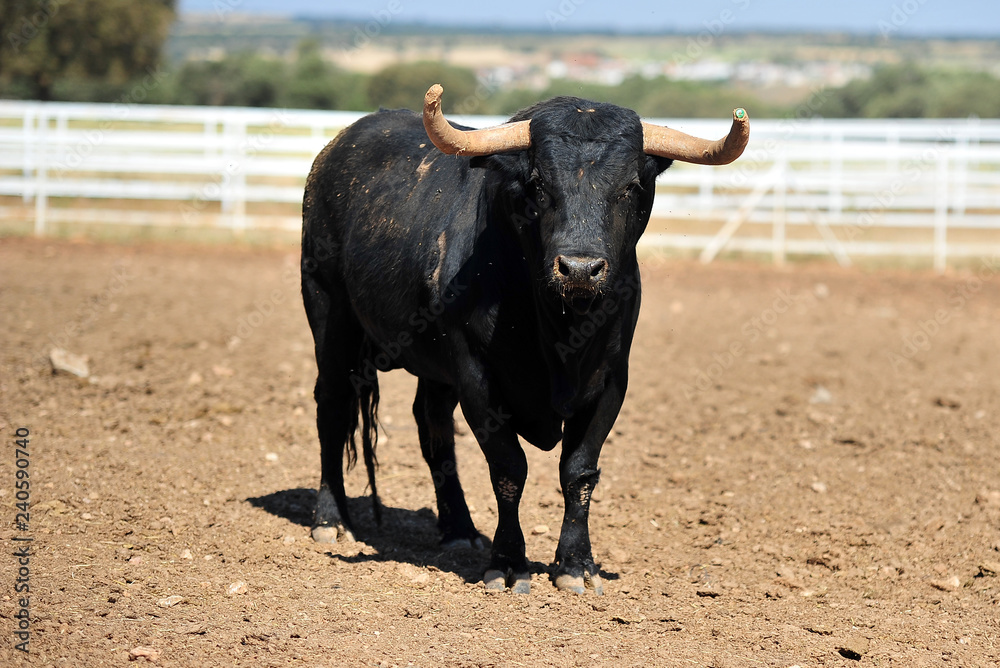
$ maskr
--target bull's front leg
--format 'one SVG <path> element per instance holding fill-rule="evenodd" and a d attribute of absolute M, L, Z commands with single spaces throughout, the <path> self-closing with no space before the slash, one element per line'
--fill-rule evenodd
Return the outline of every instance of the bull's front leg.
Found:
<path fill-rule="evenodd" d="M 602 446 L 618 415 L 624 398 L 625 381 L 623 376 L 616 381 L 610 380 L 603 393 L 594 404 L 566 421 L 560 463 L 560 481 L 564 496 L 564 517 L 557 549 L 554 582 L 558 589 L 583 594 L 587 588 L 599 595 L 603 595 L 603 587 L 593 555 L 589 531 L 589 513 L 591 497 L 599 479 L 598 461 Z"/>
<path fill-rule="evenodd" d="M 493 549 L 490 555 L 490 564 L 483 576 L 483 581 L 489 590 L 502 590 L 507 586 L 516 594 L 527 594 L 531 592 L 531 575 L 525 553 L 524 538 L 518 513 L 525 482 L 528 476 L 528 463 L 514 430 L 508 426 L 498 427 L 502 409 L 498 409 L 484 421 L 472 428 L 490 468 L 490 477 L 497 502 L 497 530 L 493 537 Z"/>
<path fill-rule="evenodd" d="M 519 519 L 519 505 L 527 475 L 527 461 L 516 435 L 509 427 L 489 435 L 479 443 L 487 458 L 498 511 L 498 522 L 493 542 L 490 563 L 483 577 L 487 590 L 502 590 L 507 586 L 515 593 L 530 594 L 530 573 L 526 555 L 525 542 Z"/>
<path fill-rule="evenodd" d="M 515 593 L 530 594 L 530 573 L 526 557 L 524 536 L 519 521 L 519 506 L 527 475 L 527 460 L 511 422 L 511 416 L 489 390 L 489 383 L 480 382 L 476 385 L 479 391 L 467 393 L 461 402 L 463 413 L 486 458 L 497 504 L 498 522 L 492 546 L 490 563 L 483 577 L 486 589 L 503 591 L 507 586 Z"/>

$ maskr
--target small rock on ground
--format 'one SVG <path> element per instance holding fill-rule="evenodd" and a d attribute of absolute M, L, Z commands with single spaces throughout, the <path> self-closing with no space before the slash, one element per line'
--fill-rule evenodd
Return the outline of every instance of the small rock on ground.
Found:
<path fill-rule="evenodd" d="M 49 358 L 54 372 L 59 372 L 68 373 L 82 378 L 86 378 L 90 375 L 89 368 L 89 357 L 85 355 L 79 355 L 73 354 L 61 348 L 54 348 L 50 350 Z"/>
<path fill-rule="evenodd" d="M 134 661 L 143 658 L 154 662 L 158 660 L 160 654 L 159 651 L 153 648 L 144 646 L 138 646 L 129 651 L 129 660 Z"/>

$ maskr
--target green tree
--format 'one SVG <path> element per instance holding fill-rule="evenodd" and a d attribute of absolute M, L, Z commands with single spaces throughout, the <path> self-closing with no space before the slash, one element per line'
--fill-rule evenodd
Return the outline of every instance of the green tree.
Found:
<path fill-rule="evenodd" d="M 152 70 L 159 64 L 162 45 L 175 15 L 176 0 L 4 0 L 0 14 L 0 87 L 26 97 L 43 100 L 52 99 L 55 88 L 60 82 L 83 83 L 94 82 L 120 88 Z"/>
<path fill-rule="evenodd" d="M 929 110 L 930 114 L 936 117 L 951 118 L 960 118 L 974 115 L 984 118 L 1000 118 L 1000 79 L 986 72 L 968 72 L 942 77 L 941 93 L 934 97 Z"/>
<path fill-rule="evenodd" d="M 337 109 L 341 95 L 335 84 L 333 74 L 334 68 L 325 62 L 321 54 L 319 42 L 314 39 L 307 39 L 299 43 L 297 57 L 288 82 L 285 101 L 287 105 L 294 108 L 319 109 Z"/>
<path fill-rule="evenodd" d="M 829 92 L 824 103 L 817 111 L 819 115 L 830 117 L 887 118 L 951 117 L 961 118 L 973 115 L 994 118 L 1000 116 L 1000 80 L 986 72 L 952 71 L 923 69 L 911 63 L 877 68 L 870 78 L 853 81 L 838 89 Z"/>
<path fill-rule="evenodd" d="M 391 65 L 372 76 L 367 85 L 368 100 L 372 107 L 422 109 L 424 96 L 428 88 L 435 83 L 441 84 L 445 91 L 442 101 L 444 113 L 480 113 L 490 93 L 485 87 L 479 87 L 475 74 L 467 69 L 434 62 L 418 62 Z"/>
<path fill-rule="evenodd" d="M 176 73 L 168 101 L 175 104 L 269 107 L 280 106 L 283 93 L 282 88 L 285 75 L 284 63 L 265 59 L 249 54 L 233 54 L 219 61 L 193 61 L 184 64 Z"/>
<path fill-rule="evenodd" d="M 565 80 L 556 80 L 544 91 L 513 91 L 498 96 L 491 109 L 493 113 L 509 114 L 536 101 L 559 95 L 568 95 L 612 103 L 632 109 L 644 117 L 701 117 L 714 118 L 725 117 L 736 106 L 746 107 L 754 119 L 780 115 L 782 109 L 761 99 L 754 93 L 729 87 L 727 84 L 673 81 L 663 77 L 648 79 L 633 75 L 616 86 L 609 86 Z"/>
<path fill-rule="evenodd" d="M 368 107 L 364 75 L 344 71 L 325 62 L 321 57 L 318 43 L 313 40 L 305 40 L 300 46 L 297 60 L 291 63 L 246 52 L 231 54 L 220 60 L 208 61 L 190 61 L 182 65 L 150 101 L 173 104 L 224 106 L 278 107 L 312 109 L 339 109 L 362 110 Z"/>

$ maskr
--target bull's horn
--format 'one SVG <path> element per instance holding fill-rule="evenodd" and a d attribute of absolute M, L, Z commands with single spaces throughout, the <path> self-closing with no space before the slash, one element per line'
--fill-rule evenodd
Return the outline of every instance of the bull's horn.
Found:
<path fill-rule="evenodd" d="M 525 150 L 531 146 L 529 127 L 530 121 L 521 121 L 486 129 L 465 131 L 454 128 L 443 116 L 440 102 L 443 91 L 441 85 L 435 84 L 425 93 L 423 120 L 426 131 L 433 144 L 444 153 L 468 156 L 479 156 L 511 151 Z"/>
<path fill-rule="evenodd" d="M 665 127 L 643 122 L 644 152 L 648 154 L 693 163 L 709 165 L 722 165 L 731 163 L 742 154 L 749 140 L 749 119 L 745 109 L 738 108 L 733 111 L 733 123 L 727 136 L 716 141 L 702 139 Z"/>

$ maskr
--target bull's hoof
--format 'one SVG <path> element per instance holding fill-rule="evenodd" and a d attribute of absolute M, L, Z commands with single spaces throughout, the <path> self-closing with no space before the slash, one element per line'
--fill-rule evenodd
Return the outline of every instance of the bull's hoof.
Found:
<path fill-rule="evenodd" d="M 589 589 L 599 596 L 603 595 L 603 584 L 599 575 L 595 573 L 591 575 L 585 571 L 583 576 L 575 576 L 568 573 L 562 573 L 556 576 L 554 582 L 557 589 L 583 595 Z"/>
<path fill-rule="evenodd" d="M 355 539 L 351 531 L 345 527 L 332 525 L 320 525 L 312 528 L 311 534 L 314 541 L 318 543 L 327 544 L 336 544 L 338 541 L 343 542 L 353 542 Z"/>
<path fill-rule="evenodd" d="M 473 550 L 480 551 L 485 550 L 488 546 L 488 541 L 480 535 L 472 538 L 458 537 L 447 539 L 443 539 L 441 543 L 441 548 L 446 551 Z"/>
<path fill-rule="evenodd" d="M 530 573 L 526 572 L 522 573 L 505 572 L 494 569 L 486 570 L 483 579 L 486 591 L 501 592 L 509 587 L 512 592 L 516 594 L 530 594 Z"/>
<path fill-rule="evenodd" d="M 506 577 L 504 573 L 498 570 L 491 570 L 486 571 L 483 577 L 484 584 L 487 591 L 503 591 L 506 587 Z"/>

